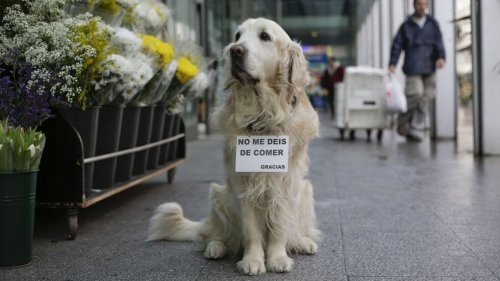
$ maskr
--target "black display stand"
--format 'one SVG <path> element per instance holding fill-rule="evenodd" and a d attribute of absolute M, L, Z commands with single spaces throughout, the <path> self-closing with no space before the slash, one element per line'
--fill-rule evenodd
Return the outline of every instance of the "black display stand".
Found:
<path fill-rule="evenodd" d="M 85 152 L 86 148 L 79 132 L 64 115 L 61 110 L 54 110 L 55 116 L 42 123 L 41 130 L 46 136 L 46 143 L 39 171 L 37 185 L 37 205 L 42 207 L 59 208 L 67 209 L 68 221 L 68 239 L 75 239 L 76 237 L 78 223 L 77 218 L 79 209 L 88 207 L 98 202 L 141 183 L 162 173 L 167 173 L 167 181 L 171 183 L 175 175 L 175 170 L 178 165 L 185 160 L 185 127 L 180 115 L 170 115 L 164 111 L 156 110 L 167 122 L 160 122 L 161 127 L 151 126 L 153 132 L 161 132 L 153 134 L 162 138 L 150 139 L 148 143 L 134 141 L 135 145 L 124 149 L 120 146 L 118 150 L 113 152 L 102 154 L 97 153 L 89 158 Z M 124 164 L 129 167 L 130 175 L 116 174 L 113 181 L 106 181 L 111 185 L 92 190 L 92 183 L 88 182 L 89 177 L 86 173 L 91 172 L 92 167 L 98 167 L 97 163 L 109 162 L 110 160 L 118 161 L 117 166 Z M 152 157 L 149 167 L 140 174 L 132 173 L 132 163 L 123 163 L 119 161 L 130 161 L 134 156 L 145 152 Z M 96 151 L 99 151 L 99 145 L 107 142 L 98 138 L 96 140 Z M 127 120 L 125 124 L 120 123 L 124 128 L 133 122 Z M 119 173 L 115 168 L 108 173 Z M 151 109 L 146 107 L 141 109 L 147 112 Z M 100 120 L 100 127 L 107 120 Z M 135 126 L 139 131 L 141 126 Z"/>

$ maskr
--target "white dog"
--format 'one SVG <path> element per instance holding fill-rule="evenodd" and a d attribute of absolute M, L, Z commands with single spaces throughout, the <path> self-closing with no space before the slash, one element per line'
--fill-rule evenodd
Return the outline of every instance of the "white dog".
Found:
<path fill-rule="evenodd" d="M 224 105 L 217 111 L 215 120 L 225 137 L 224 161 L 227 178 L 226 186 L 212 185 L 210 194 L 211 208 L 209 216 L 199 223 L 184 218 L 181 207 L 175 203 L 166 203 L 159 206 L 151 220 L 148 240 L 158 240 L 197 241 L 204 247 L 206 259 L 220 259 L 228 253 L 236 253 L 243 247 L 243 258 L 236 265 L 243 274 L 254 275 L 263 273 L 267 270 L 275 272 L 289 272 L 294 261 L 286 253 L 316 254 L 317 248 L 316 242 L 320 232 L 316 229 L 312 184 L 304 178 L 308 170 L 309 161 L 307 150 L 310 140 L 318 135 L 318 116 L 310 104 L 304 90 L 308 79 L 305 59 L 299 44 L 291 40 L 282 28 L 273 21 L 261 18 L 247 20 L 239 26 L 234 39 L 224 50 L 227 89 L 230 93 Z M 282 173 L 235 173 L 236 142 L 237 136 L 272 136 L 289 135 L 288 172 Z"/>

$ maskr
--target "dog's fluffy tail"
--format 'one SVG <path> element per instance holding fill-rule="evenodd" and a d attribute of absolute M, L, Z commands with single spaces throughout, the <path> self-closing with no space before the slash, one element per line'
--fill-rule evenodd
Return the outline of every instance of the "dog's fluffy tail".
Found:
<path fill-rule="evenodd" d="M 176 203 L 171 202 L 169 203 L 165 203 L 157 207 L 155 213 L 151 219 L 150 222 L 147 241 L 160 240 L 190 241 L 195 241 L 197 235 L 201 224 L 200 222 L 194 222 L 184 217 L 182 209 L 180 205 Z"/>

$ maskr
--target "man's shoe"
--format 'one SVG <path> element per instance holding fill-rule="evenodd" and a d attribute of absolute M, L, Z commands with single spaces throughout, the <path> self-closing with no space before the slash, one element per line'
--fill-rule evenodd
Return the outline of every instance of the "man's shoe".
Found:
<path fill-rule="evenodd" d="M 419 136 L 410 132 L 410 133 L 407 134 L 406 137 L 407 140 L 413 142 L 421 142 L 422 140 L 423 139 Z"/>

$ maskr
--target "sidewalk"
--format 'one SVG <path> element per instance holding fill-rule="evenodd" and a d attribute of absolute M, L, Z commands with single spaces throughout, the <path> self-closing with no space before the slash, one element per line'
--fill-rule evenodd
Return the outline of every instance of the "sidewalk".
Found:
<path fill-rule="evenodd" d="M 392 132 L 386 131 L 382 143 L 366 142 L 364 132 L 357 132 L 357 141 L 337 141 L 337 131 L 330 123 L 326 115 L 322 115 L 322 136 L 313 142 L 310 151 L 311 160 L 310 177 L 315 187 L 316 208 L 319 226 L 325 236 L 315 256 L 297 256 L 292 272 L 283 274 L 267 273 L 257 277 L 246 277 L 236 271 L 237 258 L 228 258 L 218 261 L 207 261 L 194 243 L 168 242 L 145 242 L 148 221 L 155 207 L 166 201 L 176 201 L 182 206 L 187 217 L 198 221 L 208 213 L 208 187 L 211 182 L 222 183 L 224 179 L 222 163 L 222 137 L 217 135 L 187 144 L 187 161 L 178 167 L 176 177 L 172 185 L 166 184 L 166 176 L 157 177 L 147 183 L 81 211 L 77 238 L 73 241 L 65 241 L 66 229 L 64 213 L 58 210 L 39 210 L 45 219 L 37 223 L 34 244 L 34 260 L 32 265 L 16 269 L 0 270 L 0 281 L 13 281 L 48 280 L 52 281 L 109 280 L 132 280 L 136 281 L 157 280 L 348 280 L 352 281 L 439 280 L 443 281 L 460 280 L 498 281 L 500 276 L 500 158 L 485 158 L 477 161 L 469 154 L 455 154 L 454 142 L 437 142 L 409 143 Z"/>

